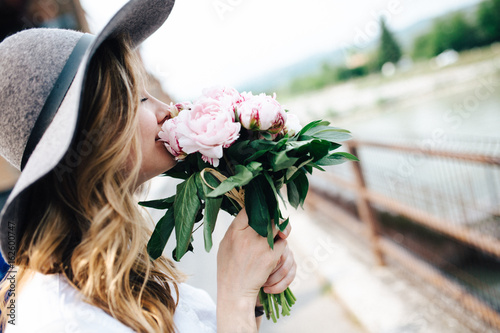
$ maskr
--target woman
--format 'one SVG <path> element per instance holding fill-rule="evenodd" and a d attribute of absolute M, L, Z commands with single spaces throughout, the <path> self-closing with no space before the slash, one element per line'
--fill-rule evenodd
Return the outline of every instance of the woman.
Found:
<path fill-rule="evenodd" d="M 262 285 L 268 293 L 280 293 L 291 283 L 295 273 L 295 264 L 285 239 L 291 229 L 277 235 L 274 250 L 270 250 L 266 240 L 250 228 L 244 211 L 234 219 L 219 247 L 217 274 L 217 308 L 205 293 L 183 283 L 183 276 L 167 258 L 150 261 L 145 247 L 151 231 L 134 195 L 141 184 L 172 167 L 176 162 L 157 139 L 161 125 L 169 116 L 166 106 L 144 91 L 143 75 L 137 58 L 132 49 L 159 27 L 170 13 L 174 2 L 155 0 L 132 0 L 114 17 L 96 38 L 65 30 L 37 29 L 25 31 L 9 38 L 0 45 L 0 101 L 4 106 L 0 120 L 0 153 L 23 171 L 2 213 L 0 243 L 3 255 L 14 268 L 0 287 L 5 301 L 1 306 L 2 325 L 6 332 L 187 332 L 254 332 L 258 330 L 260 318 L 255 310 L 258 291 Z"/>

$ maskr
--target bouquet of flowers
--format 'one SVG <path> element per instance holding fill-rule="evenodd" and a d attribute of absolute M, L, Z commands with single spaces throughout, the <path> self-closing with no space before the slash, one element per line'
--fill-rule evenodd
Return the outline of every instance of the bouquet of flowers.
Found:
<path fill-rule="evenodd" d="M 274 245 L 273 224 L 282 231 L 287 227 L 288 219 L 282 222 L 279 199 L 295 208 L 303 205 L 309 186 L 307 175 L 312 173 L 313 169 L 324 171 L 322 167 L 339 164 L 349 160 L 357 161 L 353 155 L 343 152 L 333 152 L 340 147 L 340 142 L 351 138 L 349 131 L 329 126 L 329 122 L 318 120 L 301 127 L 297 116 L 289 112 L 272 96 L 264 94 L 240 93 L 233 88 L 216 87 L 202 91 L 203 95 L 196 101 L 170 105 L 171 118 L 164 122 L 159 136 L 170 153 L 180 162 L 164 175 L 184 180 L 177 186 L 175 195 L 164 199 L 142 202 L 143 206 L 165 210 L 165 215 L 159 220 L 148 244 L 148 252 L 153 259 L 159 257 L 175 228 L 176 247 L 173 253 L 174 260 L 180 260 L 187 251 L 192 251 L 193 231 L 196 223 L 202 221 L 205 249 L 209 252 L 212 246 L 212 236 L 220 208 L 234 216 L 245 206 L 251 227 L 260 235 L 267 238 L 270 248 Z M 276 322 L 281 305 L 283 315 L 288 315 L 296 297 L 289 289 L 279 295 L 269 295 L 260 290 L 259 297 L 268 318 Z M 287 195 L 285 200 L 281 191 L 285 186 Z"/>

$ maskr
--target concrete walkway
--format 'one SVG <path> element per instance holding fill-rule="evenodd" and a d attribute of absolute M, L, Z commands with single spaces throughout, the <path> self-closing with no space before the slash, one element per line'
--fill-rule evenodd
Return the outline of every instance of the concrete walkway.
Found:
<path fill-rule="evenodd" d="M 460 307 L 450 304 L 458 311 L 453 313 L 443 310 L 443 306 L 437 305 L 450 300 L 445 300 L 440 293 L 429 286 L 427 291 L 422 285 L 411 283 L 392 268 L 376 266 L 369 248 L 353 235 L 347 232 L 333 222 L 334 217 L 320 216 L 312 212 L 299 210 L 291 213 L 293 224 L 294 245 L 304 247 L 310 254 L 306 261 L 301 262 L 302 273 L 297 274 L 299 281 L 310 273 L 329 282 L 337 300 L 344 308 L 349 317 L 359 323 L 362 328 L 371 333 L 471 333 L 475 332 L 492 333 L 496 331 L 465 312 L 461 312 Z M 329 326 L 325 324 L 324 329 L 317 332 L 344 332 L 338 326 Z M 470 316 L 466 326 L 456 318 L 461 316 Z"/>
<path fill-rule="evenodd" d="M 303 332 L 328 333 L 332 332 L 347 333 L 488 333 L 495 331 L 474 320 L 467 327 L 459 322 L 455 317 L 437 305 L 441 295 L 435 291 L 436 301 L 430 302 L 429 293 L 425 297 L 421 285 L 414 285 L 390 268 L 378 267 L 374 264 L 370 250 L 363 245 L 361 241 L 332 222 L 333 217 L 320 216 L 312 212 L 300 210 L 289 212 L 292 226 L 292 232 L 289 238 L 289 245 L 293 250 L 298 267 L 296 279 L 290 287 L 298 298 L 289 317 L 280 318 L 276 324 L 271 321 L 264 320 L 261 329 L 262 333 L 299 333 Z M 182 259 L 178 266 L 190 276 L 188 283 L 208 291 L 214 300 L 216 299 L 216 261 L 217 247 L 232 219 L 228 214 L 220 213 L 213 236 L 214 247 L 209 254 L 204 251 L 202 228 L 194 234 L 194 254 L 188 253 Z M 174 244 L 168 244 L 164 253 L 170 257 Z M 150 198 L 162 197 L 153 187 Z M 154 220 L 158 220 L 160 216 L 155 213 Z M 471 316 L 465 312 L 462 316 Z"/>

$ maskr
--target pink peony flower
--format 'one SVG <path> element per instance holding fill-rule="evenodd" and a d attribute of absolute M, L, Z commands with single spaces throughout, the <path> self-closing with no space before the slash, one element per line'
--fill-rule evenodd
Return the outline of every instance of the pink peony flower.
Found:
<path fill-rule="evenodd" d="M 183 102 L 175 104 L 175 106 L 178 110 L 179 112 L 185 110 L 190 110 L 192 107 L 192 103 L 190 102 Z"/>
<path fill-rule="evenodd" d="M 184 159 L 187 155 L 182 149 L 179 144 L 178 134 L 176 130 L 178 126 L 179 117 L 175 117 L 168 120 L 164 122 L 162 126 L 162 130 L 160 131 L 158 135 L 161 141 L 163 141 L 165 146 L 170 153 L 177 159 L 175 160 L 180 160 Z"/>
<path fill-rule="evenodd" d="M 236 89 L 229 87 L 219 86 L 215 86 L 210 88 L 206 88 L 203 90 L 203 94 L 197 101 L 197 103 L 202 103 L 208 99 L 213 99 L 218 101 L 222 104 L 221 107 L 233 111 L 232 116 L 233 122 L 235 119 L 235 109 L 238 104 L 243 100 L 239 93 Z"/>
<path fill-rule="evenodd" d="M 233 104 L 236 104 L 242 101 L 242 97 L 236 89 L 230 87 L 218 86 L 203 89 L 202 94 L 203 92 L 203 97 L 207 98 L 211 98 L 220 101 L 227 101 Z"/>
<path fill-rule="evenodd" d="M 171 101 L 170 105 L 167 106 L 170 116 L 170 118 L 172 118 L 176 117 L 179 113 L 179 112 L 183 110 L 187 110 L 191 109 L 192 104 L 189 102 L 185 102 L 174 104 Z"/>
<path fill-rule="evenodd" d="M 161 139 L 165 138 L 167 149 L 172 150 L 178 154 L 176 157 L 197 152 L 201 152 L 203 160 L 217 167 L 219 163 L 219 159 L 223 156 L 223 149 L 228 147 L 238 139 L 241 125 L 233 121 L 234 113 L 231 108 L 231 105 L 211 98 L 204 98 L 192 105 L 191 109 L 180 112 L 176 118 L 170 119 L 165 122 L 162 127 L 162 131 L 166 132 L 168 131 L 173 132 L 160 135 Z"/>
<path fill-rule="evenodd" d="M 276 134 L 282 131 L 287 119 L 287 115 L 284 108 L 275 100 L 275 95 L 271 97 L 263 93 L 255 96 L 250 93 L 241 94 L 245 100 L 240 103 L 237 107 L 237 112 L 242 126 L 250 130 L 259 131 L 266 131 L 272 134 Z"/>
<path fill-rule="evenodd" d="M 300 124 L 299 118 L 294 114 L 290 113 L 287 113 L 287 119 L 283 130 L 286 135 L 287 132 L 290 137 L 291 137 L 298 133 L 303 128 Z"/>

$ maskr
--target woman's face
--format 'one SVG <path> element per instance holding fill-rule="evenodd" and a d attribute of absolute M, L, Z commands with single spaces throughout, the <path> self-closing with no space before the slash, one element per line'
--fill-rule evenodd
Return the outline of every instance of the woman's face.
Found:
<path fill-rule="evenodd" d="M 167 105 L 158 100 L 152 96 L 144 89 L 142 93 L 138 110 L 139 114 L 139 121 L 141 141 L 142 159 L 142 163 L 139 178 L 139 185 L 154 177 L 172 168 L 176 163 L 175 159 L 167 150 L 162 142 L 158 140 L 158 134 L 164 121 L 170 118 L 170 114 Z"/>

